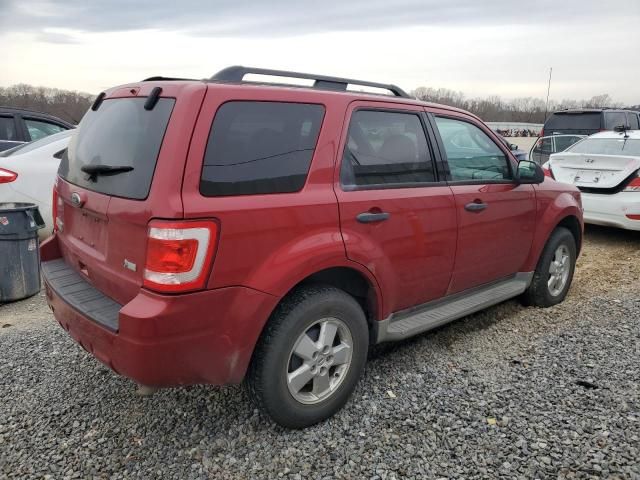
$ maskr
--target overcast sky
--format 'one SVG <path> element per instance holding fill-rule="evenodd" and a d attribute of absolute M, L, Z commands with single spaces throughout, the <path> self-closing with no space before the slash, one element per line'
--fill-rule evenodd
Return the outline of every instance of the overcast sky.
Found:
<path fill-rule="evenodd" d="M 157 75 L 204 78 L 227 66 L 237 64 L 302 71 L 394 83 L 408 90 L 421 86 L 443 87 L 464 92 L 467 97 L 499 95 L 505 98 L 524 96 L 545 97 L 549 67 L 553 67 L 551 99 L 584 98 L 608 92 L 615 100 L 640 105 L 640 0 L 611 3 L 601 0 L 385 0 L 256 0 L 0 0 L 0 86 L 27 83 L 96 93 L 108 87 Z"/>

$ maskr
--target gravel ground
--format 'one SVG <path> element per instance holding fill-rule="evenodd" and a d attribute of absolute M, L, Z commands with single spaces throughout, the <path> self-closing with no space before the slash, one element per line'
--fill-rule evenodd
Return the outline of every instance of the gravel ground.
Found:
<path fill-rule="evenodd" d="M 42 296 L 0 307 L 0 362 L 0 478 L 283 478 L 287 479 L 356 478 L 583 478 L 640 479 L 640 261 L 640 234 L 594 227 L 589 229 L 570 295 L 563 304 L 547 310 L 523 308 L 513 300 L 407 342 L 376 347 L 363 379 L 348 406 L 331 420 L 303 431 L 287 431 L 274 426 L 251 409 L 242 387 L 199 387 L 163 390 L 151 397 L 136 397 L 132 383 L 112 373 L 78 347 L 54 322 Z"/>

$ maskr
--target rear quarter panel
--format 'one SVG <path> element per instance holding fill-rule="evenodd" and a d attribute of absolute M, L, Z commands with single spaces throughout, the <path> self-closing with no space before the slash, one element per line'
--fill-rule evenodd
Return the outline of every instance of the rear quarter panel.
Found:
<path fill-rule="evenodd" d="M 281 89 L 270 91 L 210 84 L 195 129 L 186 167 L 182 196 L 186 218 L 213 218 L 219 220 L 220 228 L 219 242 L 208 284 L 209 289 L 241 285 L 281 297 L 304 278 L 323 269 L 342 266 L 358 269 L 375 285 L 375 279 L 365 268 L 347 259 L 340 231 L 338 206 L 332 183 L 337 146 L 348 98 L 319 96 L 297 89 Z M 325 108 L 325 114 L 305 186 L 300 192 L 271 194 L 207 197 L 200 194 L 199 189 L 204 154 L 214 116 L 221 104 L 234 100 L 277 101 L 323 104 Z"/>

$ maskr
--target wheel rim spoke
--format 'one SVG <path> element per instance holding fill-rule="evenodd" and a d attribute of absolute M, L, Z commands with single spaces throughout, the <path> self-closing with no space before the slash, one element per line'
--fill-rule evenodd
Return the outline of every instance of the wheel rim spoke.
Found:
<path fill-rule="evenodd" d="M 307 384 L 314 378 L 314 374 L 312 373 L 309 365 L 304 364 L 293 372 L 288 374 L 288 383 L 291 388 L 296 392 L 298 392 Z"/>
<path fill-rule="evenodd" d="M 327 373 L 321 375 L 317 375 L 313 380 L 313 386 L 312 393 L 318 397 L 322 397 L 330 388 L 330 381 L 329 377 Z"/>
<path fill-rule="evenodd" d="M 332 347 L 335 340 L 335 338 L 338 328 L 336 324 L 330 321 L 326 321 L 321 324 L 321 328 L 318 340 L 318 344 L 319 344 L 323 347 Z"/>
<path fill-rule="evenodd" d="M 342 365 L 346 363 L 350 360 L 351 351 L 351 347 L 349 345 L 342 343 L 334 348 L 333 353 L 333 365 Z"/>
<path fill-rule="evenodd" d="M 294 353 L 304 360 L 311 360 L 314 354 L 317 350 L 317 346 L 305 332 L 300 338 L 296 344 L 294 348 Z"/>

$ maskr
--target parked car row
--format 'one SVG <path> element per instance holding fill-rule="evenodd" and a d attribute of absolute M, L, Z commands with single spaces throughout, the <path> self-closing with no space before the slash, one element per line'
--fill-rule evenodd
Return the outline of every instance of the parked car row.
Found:
<path fill-rule="evenodd" d="M 60 161 L 74 130 L 64 130 L 60 132 L 29 143 L 24 143 L 18 146 L 0 153 L 0 202 L 16 202 L 33 203 L 37 205 L 46 225 L 43 229 L 39 230 L 39 235 L 43 240 L 53 233 L 52 208 L 52 193 L 55 180 Z"/>
<path fill-rule="evenodd" d="M 74 128 L 74 125 L 54 116 L 44 113 L 16 108 L 0 107 L 0 152 L 28 142 L 35 141 L 50 135 Z"/>

